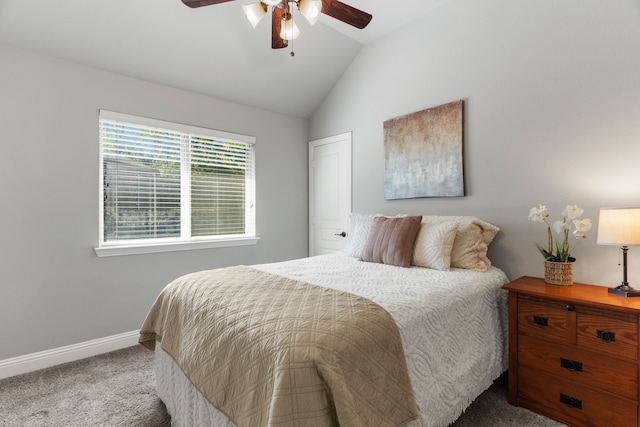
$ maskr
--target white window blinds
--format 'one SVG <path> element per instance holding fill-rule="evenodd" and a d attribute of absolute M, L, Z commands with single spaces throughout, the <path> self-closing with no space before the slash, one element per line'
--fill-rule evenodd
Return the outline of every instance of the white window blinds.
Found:
<path fill-rule="evenodd" d="M 250 237 L 255 235 L 254 200 L 254 138 L 247 136 L 165 122 L 104 111 L 100 111 L 100 143 L 102 187 L 101 245 L 165 241 L 169 240 L 188 241 L 206 238 Z"/>

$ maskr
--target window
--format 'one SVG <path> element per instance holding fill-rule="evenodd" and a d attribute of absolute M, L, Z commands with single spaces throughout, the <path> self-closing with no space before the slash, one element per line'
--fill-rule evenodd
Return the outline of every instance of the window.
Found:
<path fill-rule="evenodd" d="M 216 246 L 255 243 L 254 187 L 254 137 L 247 136 L 110 112 L 102 110 L 99 115 L 101 187 L 100 247 L 95 250 L 99 256 Z"/>

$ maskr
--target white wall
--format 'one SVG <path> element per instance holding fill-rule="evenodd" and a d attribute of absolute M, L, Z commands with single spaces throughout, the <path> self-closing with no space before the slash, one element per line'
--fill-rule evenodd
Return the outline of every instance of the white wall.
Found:
<path fill-rule="evenodd" d="M 452 0 L 406 28 L 365 47 L 309 122 L 311 140 L 353 130 L 353 210 L 360 212 L 427 214 L 472 214 L 498 225 L 502 230 L 490 249 L 490 258 L 512 278 L 543 275 L 542 257 L 537 253 L 533 242 L 545 243 L 546 231 L 541 225 L 526 220 L 529 208 L 539 203 L 548 205 L 557 220 L 565 204 L 579 204 L 595 225 L 587 240 L 573 244 L 574 280 L 609 285 L 622 281 L 617 248 L 595 245 L 599 206 L 640 206 L 640 3 L 635 0 L 482 0 Z M 466 197 L 385 201 L 383 194 L 383 122 L 388 119 L 460 99 L 465 99 L 464 146 Z M 630 250 L 630 280 L 640 287 L 640 246 Z"/>
<path fill-rule="evenodd" d="M 301 120 L 132 79 L 0 45 L 0 180 L 2 191 L 0 221 L 0 360 L 136 330 L 159 292 L 171 280 L 186 272 L 237 264 L 250 264 L 302 257 L 308 254 L 307 161 L 307 121 Z M 257 232 L 261 239 L 258 245 L 237 247 L 97 259 L 93 249 L 98 243 L 99 164 L 98 159 L 98 112 L 100 108 L 256 136 L 257 202 Z"/>

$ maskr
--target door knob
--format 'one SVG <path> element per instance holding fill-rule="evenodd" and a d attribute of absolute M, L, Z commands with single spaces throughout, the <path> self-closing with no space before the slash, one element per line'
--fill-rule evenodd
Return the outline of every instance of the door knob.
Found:
<path fill-rule="evenodd" d="M 342 237 L 346 237 L 346 232 L 342 231 L 341 233 L 335 233 L 334 235 Z"/>

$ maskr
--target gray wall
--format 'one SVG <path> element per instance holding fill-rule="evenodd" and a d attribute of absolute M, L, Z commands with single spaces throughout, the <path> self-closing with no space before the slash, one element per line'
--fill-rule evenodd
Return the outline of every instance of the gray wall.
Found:
<path fill-rule="evenodd" d="M 359 212 L 476 215 L 502 228 L 490 250 L 490 258 L 512 278 L 543 274 L 542 257 L 537 253 L 533 242 L 546 243 L 546 230 L 539 224 L 527 221 L 529 208 L 540 203 L 548 205 L 557 220 L 566 204 L 579 204 L 595 225 L 586 240 L 573 244 L 575 280 L 607 285 L 618 284 L 622 278 L 617 248 L 595 245 L 598 208 L 604 206 L 640 206 L 640 3 L 636 0 L 482 0 L 452 0 L 406 28 L 364 47 L 310 122 L 310 140 L 353 130 L 353 210 Z M 460 99 L 465 99 L 465 198 L 384 201 L 383 192 L 383 124 L 385 120 Z M 640 287 L 640 247 L 630 248 L 630 280 Z"/>
<path fill-rule="evenodd" d="M 2 191 L 0 220 L 0 360 L 136 330 L 159 291 L 172 279 L 186 272 L 237 264 L 250 264 L 302 257 L 308 254 L 307 161 L 307 121 L 279 115 L 120 76 L 0 45 L 0 179 Z M 256 246 L 249 246 L 107 258 L 97 258 L 93 250 L 98 243 L 99 162 L 98 157 L 98 112 L 101 108 L 114 111 L 256 136 L 257 210 L 257 234 L 262 238 Z"/>

